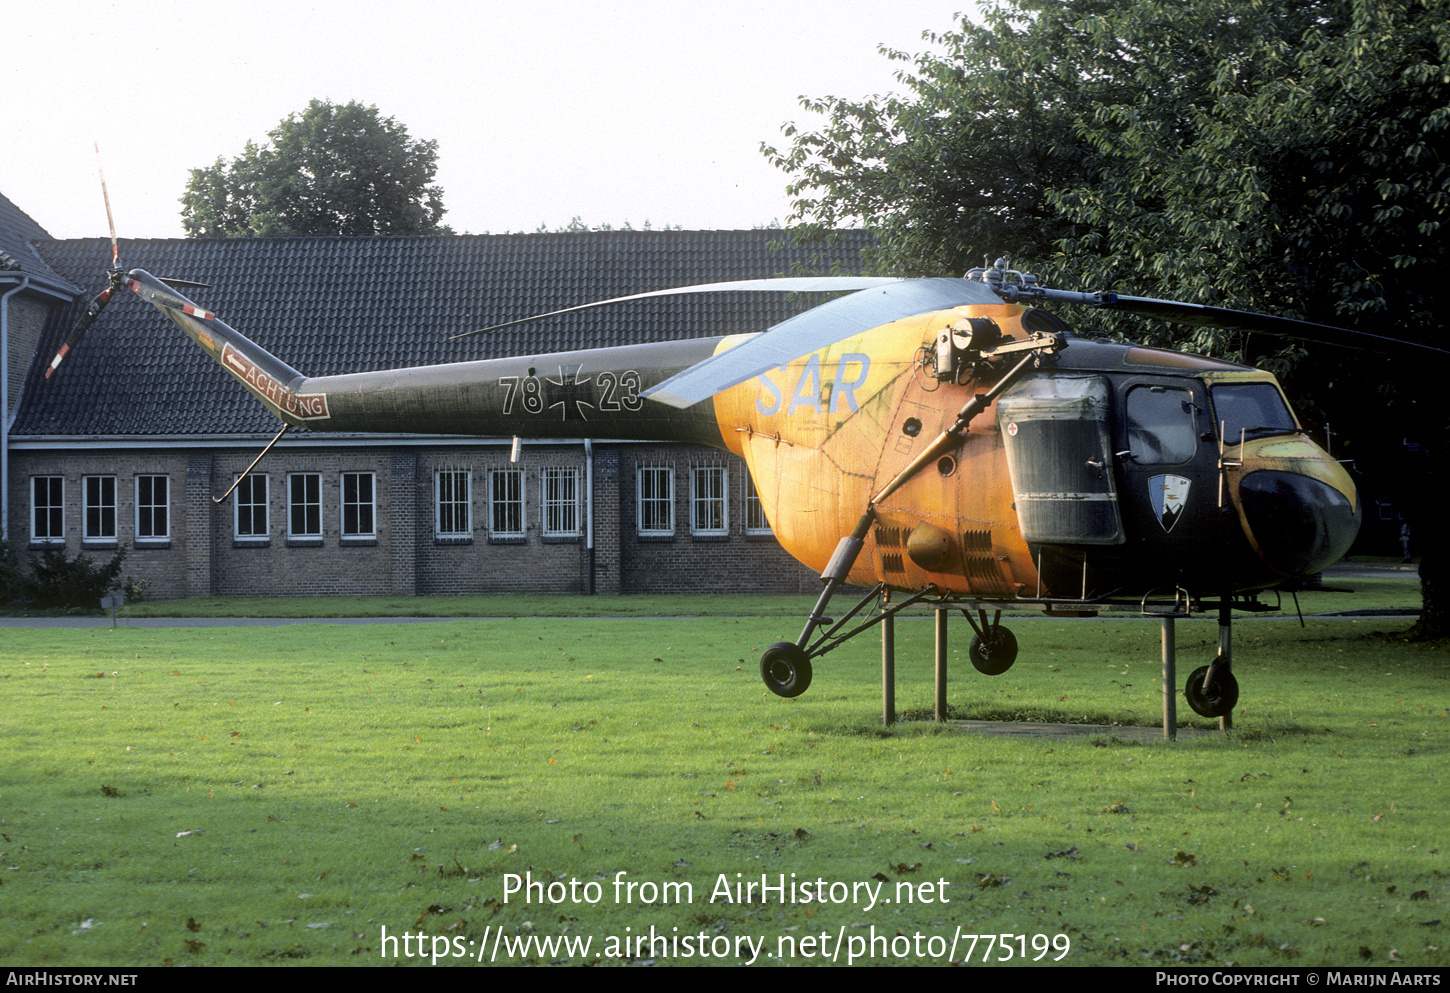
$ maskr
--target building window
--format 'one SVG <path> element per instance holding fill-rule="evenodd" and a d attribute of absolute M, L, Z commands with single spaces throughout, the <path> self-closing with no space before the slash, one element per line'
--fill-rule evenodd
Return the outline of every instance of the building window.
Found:
<path fill-rule="evenodd" d="M 580 474 L 578 468 L 548 468 L 543 471 L 543 535 L 555 537 L 576 537 L 580 534 L 579 485 Z"/>
<path fill-rule="evenodd" d="M 135 536 L 137 541 L 161 541 L 169 539 L 169 478 L 162 475 L 140 475 L 135 478 L 136 494 L 136 525 Z"/>
<path fill-rule="evenodd" d="M 637 470 L 637 511 L 638 533 L 643 536 L 661 536 L 673 534 L 673 469 L 668 466 L 643 466 Z"/>
<path fill-rule="evenodd" d="M 64 539 L 64 479 L 60 476 L 32 476 L 32 541 L 39 543 L 62 543 Z"/>
<path fill-rule="evenodd" d="M 442 470 L 436 474 L 435 497 L 435 536 L 439 538 L 466 538 L 471 536 L 470 475 L 467 470 Z"/>
<path fill-rule="evenodd" d="M 375 538 L 374 474 L 362 472 L 342 473 L 341 479 L 342 495 L 341 501 L 342 519 L 342 538 Z"/>
<path fill-rule="evenodd" d="M 234 491 L 235 537 L 239 539 L 264 539 L 268 537 L 268 477 L 261 475 L 247 475 L 241 479 Z"/>
<path fill-rule="evenodd" d="M 321 512 L 321 476 L 315 473 L 300 473 L 288 475 L 288 537 L 294 539 L 320 539 L 322 535 Z"/>
<path fill-rule="evenodd" d="M 719 536 L 728 534 L 727 495 L 727 470 L 725 466 L 696 466 L 691 469 L 691 533 L 698 536 Z"/>
<path fill-rule="evenodd" d="M 519 469 L 495 469 L 490 472 L 490 538 L 524 538 L 523 472 Z"/>
<path fill-rule="evenodd" d="M 745 530 L 748 535 L 763 535 L 773 533 L 771 526 L 765 514 L 759 495 L 752 478 L 747 472 L 745 482 Z"/>
<path fill-rule="evenodd" d="M 115 541 L 117 536 L 116 527 L 116 480 L 114 476 L 87 476 L 83 479 L 84 517 L 83 541 Z"/>

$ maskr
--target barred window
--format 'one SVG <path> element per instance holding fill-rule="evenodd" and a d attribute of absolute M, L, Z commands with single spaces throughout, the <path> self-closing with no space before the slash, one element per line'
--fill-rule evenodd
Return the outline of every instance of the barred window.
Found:
<path fill-rule="evenodd" d="M 288 476 L 289 522 L 289 538 L 322 538 L 320 473 L 297 473 Z"/>
<path fill-rule="evenodd" d="M 523 474 L 522 469 L 495 469 L 490 472 L 490 536 L 500 538 L 521 538 L 525 536 L 524 523 Z"/>
<path fill-rule="evenodd" d="M 745 529 L 747 534 L 769 534 L 773 533 L 752 477 L 747 474 L 745 481 Z"/>
<path fill-rule="evenodd" d="M 136 540 L 141 541 L 169 539 L 169 478 L 163 475 L 140 475 L 135 478 L 136 492 Z"/>
<path fill-rule="evenodd" d="M 674 530 L 673 519 L 673 472 L 670 466 L 644 466 L 637 469 L 637 511 L 638 531 L 639 535 L 672 535 Z"/>
<path fill-rule="evenodd" d="M 546 468 L 543 472 L 543 534 L 547 536 L 564 537 L 577 536 L 580 532 L 580 471 L 576 468 Z"/>
<path fill-rule="evenodd" d="M 64 541 L 64 479 L 60 476 L 32 476 L 32 540 L 36 542 L 57 543 Z"/>
<path fill-rule="evenodd" d="M 342 537 L 347 538 L 375 538 L 374 474 L 370 472 L 348 472 L 341 475 Z"/>
<path fill-rule="evenodd" d="M 469 470 L 439 470 L 435 478 L 435 535 L 440 538 L 462 538 L 471 536 L 470 475 Z"/>
<path fill-rule="evenodd" d="M 268 510 L 268 477 L 261 475 L 249 475 L 241 479 L 234 491 L 235 537 L 239 539 L 267 538 L 269 533 Z"/>
<path fill-rule="evenodd" d="M 693 535 L 715 536 L 728 534 L 727 468 L 722 465 L 693 467 L 691 474 L 691 531 Z"/>
<path fill-rule="evenodd" d="M 85 476 L 83 480 L 84 508 L 83 540 L 93 541 L 102 540 L 115 540 L 117 536 L 116 523 L 117 504 L 116 499 L 116 480 L 114 476 Z"/>

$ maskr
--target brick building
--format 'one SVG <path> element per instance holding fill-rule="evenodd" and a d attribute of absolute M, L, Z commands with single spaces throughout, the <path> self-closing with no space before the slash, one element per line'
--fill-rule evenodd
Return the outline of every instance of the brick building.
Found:
<path fill-rule="evenodd" d="M 151 307 L 128 293 L 119 294 L 50 381 L 43 368 L 103 281 L 111 246 L 103 239 L 53 240 L 21 210 L 0 195 L 0 407 L 5 413 L 0 459 L 5 535 L 22 546 L 84 551 L 102 559 L 124 549 L 124 574 L 147 583 L 152 596 L 523 592 L 816 591 L 819 582 L 775 543 L 741 460 L 710 448 L 597 438 L 569 443 L 524 443 L 514 462 L 509 438 L 290 432 L 224 502 L 216 503 L 279 427 L 269 413 Z M 581 303 L 681 285 L 804 273 L 858 270 L 867 235 L 848 232 L 829 246 L 797 246 L 784 231 L 634 231 L 485 236 L 121 241 L 122 264 L 210 284 L 189 294 L 261 346 L 307 374 L 323 375 L 763 330 L 802 308 L 803 303 L 760 293 L 641 300 L 452 342 L 453 334 Z"/>

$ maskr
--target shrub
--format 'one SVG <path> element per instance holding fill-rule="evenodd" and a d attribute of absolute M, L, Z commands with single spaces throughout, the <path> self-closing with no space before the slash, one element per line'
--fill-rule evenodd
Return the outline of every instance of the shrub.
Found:
<path fill-rule="evenodd" d="M 119 578 L 124 552 L 119 550 L 105 566 L 96 566 L 84 553 L 68 559 L 62 550 L 47 550 L 39 554 L 30 556 L 31 576 L 27 578 L 27 589 L 25 597 L 39 607 L 83 608 L 92 609 L 99 607 L 99 600 L 109 592 L 120 587 Z"/>
<path fill-rule="evenodd" d="M 0 604 L 25 599 L 28 591 L 29 581 L 23 570 L 20 553 L 12 542 L 0 542 Z"/>
<path fill-rule="evenodd" d="M 144 602 L 148 599 L 149 591 L 149 581 L 143 579 L 139 580 L 128 576 L 122 586 L 122 591 L 127 604 Z"/>

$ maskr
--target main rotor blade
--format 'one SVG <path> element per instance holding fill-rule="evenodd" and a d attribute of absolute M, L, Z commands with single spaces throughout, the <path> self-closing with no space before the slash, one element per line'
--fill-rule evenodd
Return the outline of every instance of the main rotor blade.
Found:
<path fill-rule="evenodd" d="M 1002 299 L 981 281 L 953 278 L 894 280 L 826 303 L 787 320 L 736 347 L 705 360 L 643 392 L 642 396 L 679 408 L 688 407 L 808 353 L 903 318 L 964 305 L 1001 305 Z"/>
<path fill-rule="evenodd" d="M 679 287 L 630 295 L 582 304 L 531 316 L 451 336 L 449 340 L 488 333 L 551 317 L 624 302 L 669 296 L 738 291 L 764 292 L 808 293 L 848 291 L 900 281 L 893 277 L 849 277 L 785 277 L 722 282 Z"/>
<path fill-rule="evenodd" d="M 1450 351 L 1432 346 L 1348 329 L 1259 313 L 1233 310 L 1190 303 L 1104 293 L 1088 294 L 1069 291 L 1044 290 L 1045 299 L 1061 302 L 1080 303 L 1185 324 L 1297 338 L 1303 340 L 1363 350 L 1411 354 L 1429 352 L 1450 356 Z"/>
<path fill-rule="evenodd" d="M 105 289 L 93 299 L 70 332 L 55 356 L 45 370 L 44 378 L 49 379 L 70 351 L 75 348 L 110 300 L 116 288 L 114 284 Z"/>

